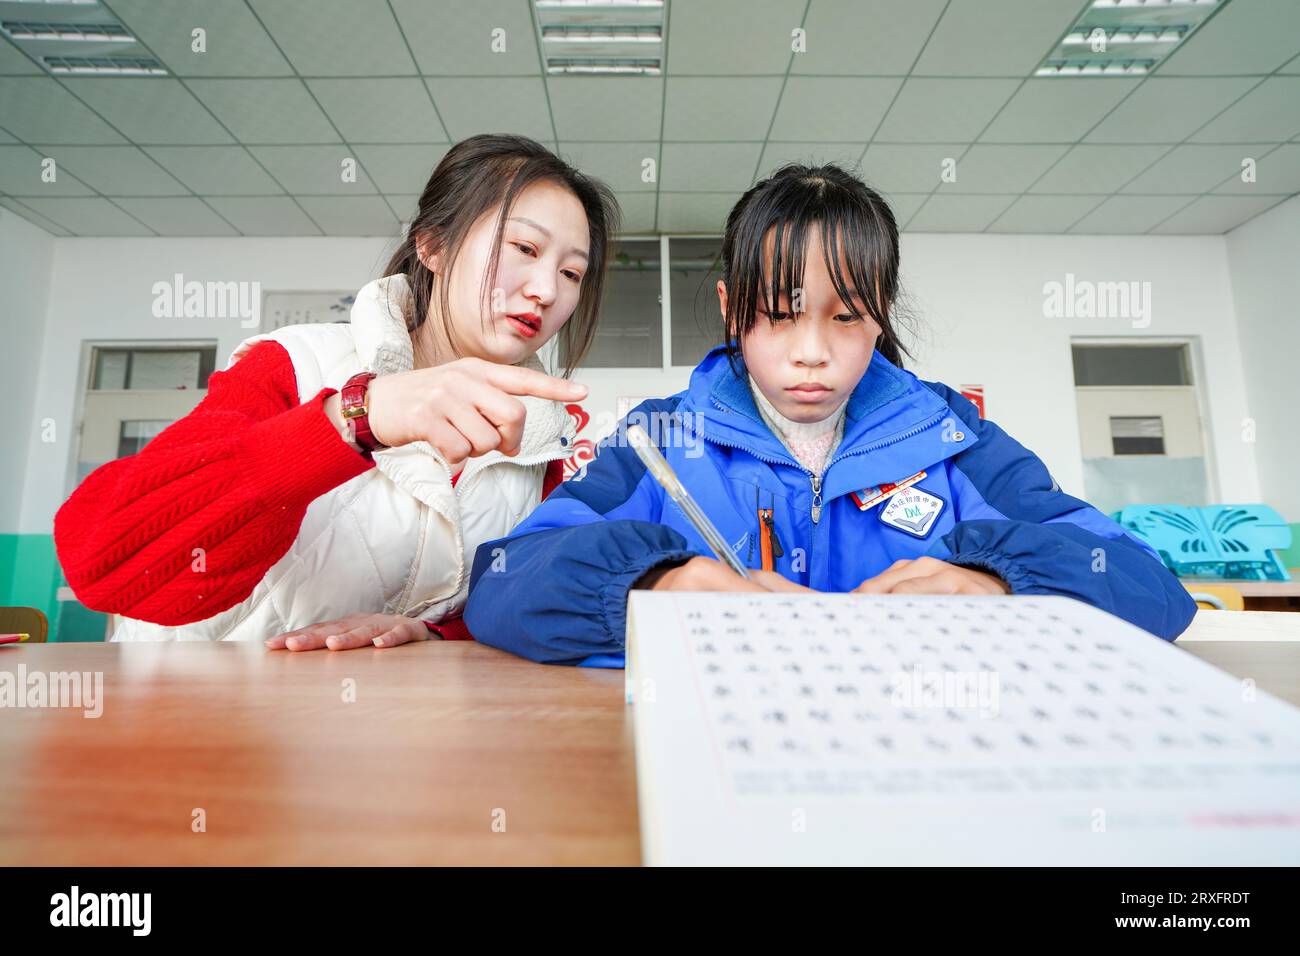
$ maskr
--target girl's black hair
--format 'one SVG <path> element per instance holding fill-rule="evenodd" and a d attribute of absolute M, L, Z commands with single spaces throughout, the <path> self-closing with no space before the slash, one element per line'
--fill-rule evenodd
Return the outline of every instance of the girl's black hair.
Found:
<path fill-rule="evenodd" d="M 897 223 L 887 201 L 858 178 L 834 163 L 817 166 L 786 164 L 748 190 L 729 212 L 721 250 L 722 278 L 727 288 L 727 311 L 724 321 L 724 341 L 733 370 L 737 370 L 741 339 L 752 329 L 760 303 L 766 311 L 777 311 L 782 292 L 793 298 L 794 290 L 802 289 L 807 240 L 811 228 L 819 229 L 825 263 L 836 292 L 847 305 L 860 300 L 882 330 L 875 349 L 899 368 L 908 352 L 899 339 L 893 320 L 899 289 L 899 240 Z M 765 264 L 768 233 L 773 233 L 770 273 Z"/>
<path fill-rule="evenodd" d="M 432 240 L 431 251 L 440 253 L 442 278 L 449 276 L 469 230 L 480 217 L 500 206 L 487 272 L 483 278 L 480 301 L 490 301 L 489 290 L 494 288 L 505 223 L 518 196 L 532 184 L 549 180 L 566 188 L 579 200 L 586 214 L 590 237 L 589 258 L 574 314 L 559 333 L 568 377 L 579 364 L 594 340 L 611 238 L 618 230 L 619 208 L 611 190 L 601 182 L 584 174 L 532 139 L 518 135 L 478 134 L 453 145 L 433 171 L 419 199 L 417 210 L 402 242 L 385 269 L 384 276 L 405 275 L 413 293 L 414 307 L 407 320 L 408 332 L 415 332 L 426 320 L 436 287 L 442 316 L 449 315 L 448 282 L 439 280 L 420 260 L 420 243 Z M 451 326 L 445 329 L 453 349 L 459 353 Z"/>

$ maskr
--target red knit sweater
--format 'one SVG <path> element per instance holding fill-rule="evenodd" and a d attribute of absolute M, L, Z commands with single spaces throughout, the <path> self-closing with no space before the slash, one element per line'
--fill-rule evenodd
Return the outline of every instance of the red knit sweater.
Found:
<path fill-rule="evenodd" d="M 259 343 L 229 369 L 211 375 L 207 395 L 189 415 L 167 428 L 136 455 L 110 462 L 88 476 L 54 517 L 54 538 L 63 571 L 78 600 L 87 607 L 164 625 L 181 625 L 203 620 L 244 601 L 264 575 L 289 550 L 311 501 L 374 466 L 344 441 L 321 407 L 331 388 L 300 404 L 291 358 L 278 342 Z M 543 497 L 560 482 L 564 463 L 554 460 L 547 468 Z M 191 567 L 202 557 L 205 574 L 195 574 Z"/>

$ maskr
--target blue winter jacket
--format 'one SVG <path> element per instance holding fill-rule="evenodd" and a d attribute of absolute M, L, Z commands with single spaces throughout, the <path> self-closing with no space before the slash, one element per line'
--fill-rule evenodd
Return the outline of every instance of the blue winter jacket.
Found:
<path fill-rule="evenodd" d="M 626 425 L 639 423 L 651 434 L 682 482 L 747 567 L 759 568 L 765 543 L 783 577 L 820 591 L 847 592 L 899 560 L 927 556 L 994 572 L 1017 594 L 1063 594 L 1089 603 L 1172 641 L 1189 625 L 1197 605 L 1152 549 L 1085 502 L 1062 492 L 1040 459 L 979 413 L 971 402 L 942 383 L 925 382 L 876 354 L 848 402 L 843 439 L 819 478 L 801 466 L 762 421 L 742 365 L 736 375 L 720 347 L 705 356 L 682 394 L 641 403 L 604 442 L 584 472 L 559 487 L 507 537 L 481 544 L 474 562 L 465 620 L 477 640 L 543 663 L 617 663 L 624 647 L 627 596 L 630 586 L 651 568 L 712 552 L 626 442 Z M 854 498 L 870 500 L 870 489 L 925 471 L 925 476 L 904 492 L 864 510 Z"/>

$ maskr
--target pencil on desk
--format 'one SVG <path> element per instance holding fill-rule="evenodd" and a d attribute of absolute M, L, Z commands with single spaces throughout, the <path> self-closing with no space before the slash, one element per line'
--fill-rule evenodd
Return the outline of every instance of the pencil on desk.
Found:
<path fill-rule="evenodd" d="M 14 633 L 10 634 L 0 634 L 0 644 L 17 643 L 25 642 L 30 640 L 30 635 L 26 633 Z"/>

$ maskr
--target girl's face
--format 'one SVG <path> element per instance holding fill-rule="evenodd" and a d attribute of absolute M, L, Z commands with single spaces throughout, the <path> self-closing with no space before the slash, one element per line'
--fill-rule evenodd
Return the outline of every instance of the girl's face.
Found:
<path fill-rule="evenodd" d="M 807 237 L 801 309 L 796 315 L 788 295 L 783 294 L 774 313 L 767 313 L 761 300 L 752 327 L 740 342 L 746 367 L 767 400 L 785 417 L 798 423 L 813 423 L 827 418 L 847 399 L 868 368 L 881 329 L 861 301 L 845 304 L 836 292 L 825 262 L 820 235 L 815 230 Z M 727 311 L 727 289 L 721 280 L 717 287 L 724 319 Z M 770 248 L 766 259 L 770 268 Z"/>
<path fill-rule="evenodd" d="M 491 260 L 493 235 L 500 212 L 499 207 L 481 217 L 469 230 L 452 270 L 448 295 L 451 313 L 446 319 L 461 354 L 506 364 L 517 364 L 535 352 L 559 331 L 574 313 L 588 263 L 590 235 L 586 214 L 579 200 L 567 189 L 552 182 L 538 182 L 521 191 L 504 226 L 495 287 L 484 291 L 483 284 Z M 439 296 L 435 290 L 429 318 L 420 332 L 431 336 L 434 355 L 447 355 L 450 351 L 444 327 L 431 312 L 439 306 Z M 421 260 L 443 281 L 442 255 L 431 252 Z"/>

